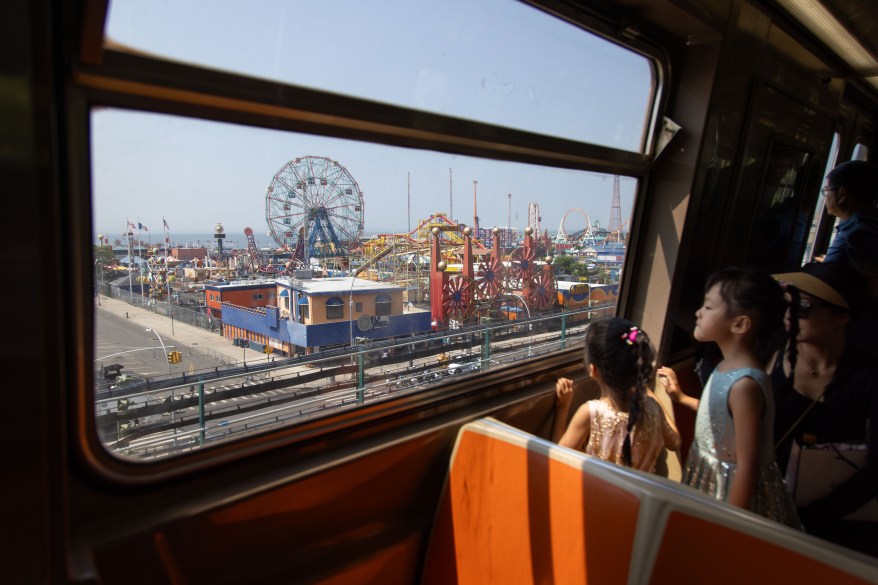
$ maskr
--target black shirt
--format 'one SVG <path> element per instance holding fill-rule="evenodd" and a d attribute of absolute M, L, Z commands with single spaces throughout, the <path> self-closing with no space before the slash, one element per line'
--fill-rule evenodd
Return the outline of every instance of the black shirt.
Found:
<path fill-rule="evenodd" d="M 824 499 L 808 506 L 812 512 L 816 511 L 828 518 L 838 519 L 858 509 L 878 493 L 878 424 L 878 369 L 873 355 L 848 345 L 840 359 L 833 377 L 827 386 L 822 402 L 816 404 L 784 442 L 776 447 L 776 457 L 781 470 L 786 469 L 794 436 L 801 444 L 801 436 L 807 433 L 816 436 L 816 443 L 849 442 L 866 442 L 869 453 L 869 463 Z M 777 359 L 771 377 L 775 395 L 775 442 L 786 433 L 813 401 L 793 390 L 791 377 L 784 373 L 782 359 Z"/>

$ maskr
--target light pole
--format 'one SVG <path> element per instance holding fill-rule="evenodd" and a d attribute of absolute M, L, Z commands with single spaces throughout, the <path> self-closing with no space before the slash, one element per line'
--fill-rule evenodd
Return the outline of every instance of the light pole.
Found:
<path fill-rule="evenodd" d="M 355 276 L 352 276 L 352 281 L 349 290 L 349 328 L 350 346 L 354 348 L 353 321 L 353 315 L 354 305 L 352 293 L 356 278 Z"/>
<path fill-rule="evenodd" d="M 151 332 L 155 334 L 161 345 L 165 358 L 168 362 L 169 378 L 172 376 L 171 364 L 163 341 L 157 331 L 151 328 L 146 328 L 145 332 Z M 171 389 L 171 409 L 172 423 L 174 435 L 174 441 L 176 446 L 176 436 L 177 432 L 176 428 L 174 399 L 175 399 L 173 387 Z"/>
<path fill-rule="evenodd" d="M 528 304 L 522 296 L 517 294 L 512 293 L 508 293 L 508 296 L 514 297 L 520 301 L 526 310 L 528 319 L 528 331 L 532 331 L 531 315 Z M 529 337 L 528 352 L 528 356 L 532 356 L 532 342 L 533 344 L 532 332 Z"/>
<path fill-rule="evenodd" d="M 98 280 L 97 287 L 97 295 L 98 305 L 101 306 L 101 299 L 100 299 L 102 280 L 102 272 L 98 275 L 98 262 L 101 260 L 98 258 L 96 258 L 94 263 L 96 275 L 96 280 Z"/>
<path fill-rule="evenodd" d="M 161 337 L 160 336 L 157 331 L 151 328 L 148 328 L 144 331 L 154 333 L 157 337 L 161 345 L 165 358 L 167 358 L 167 353 L 166 348 Z M 172 373 L 170 360 L 168 362 L 169 378 L 173 375 Z"/>

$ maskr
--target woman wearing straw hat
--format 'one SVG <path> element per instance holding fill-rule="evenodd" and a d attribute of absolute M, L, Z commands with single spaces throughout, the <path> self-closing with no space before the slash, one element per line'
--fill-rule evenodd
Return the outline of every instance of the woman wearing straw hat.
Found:
<path fill-rule="evenodd" d="M 834 443 L 866 442 L 871 461 L 825 497 L 801 509 L 800 516 L 807 530 L 816 535 L 854 547 L 863 548 L 847 539 L 857 527 L 841 521 L 845 516 L 859 509 L 878 494 L 878 394 L 878 369 L 872 356 L 846 342 L 846 328 L 852 317 L 852 301 L 856 284 L 856 274 L 850 267 L 839 264 L 811 263 L 796 272 L 774 275 L 785 287 L 789 305 L 785 321 L 790 339 L 768 367 L 776 395 L 775 445 L 778 462 L 782 469 L 786 468 L 793 442 Z M 871 529 L 871 554 L 878 554 L 878 543 L 874 524 Z"/>

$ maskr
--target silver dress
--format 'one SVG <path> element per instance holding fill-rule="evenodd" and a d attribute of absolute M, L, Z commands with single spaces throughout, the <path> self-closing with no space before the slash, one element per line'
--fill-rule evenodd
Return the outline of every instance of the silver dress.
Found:
<path fill-rule="evenodd" d="M 695 425 L 695 437 L 683 471 L 683 482 L 723 501 L 727 501 L 736 469 L 735 428 L 728 406 L 729 392 L 734 383 L 744 377 L 749 377 L 756 381 L 763 393 L 765 404 L 760 431 L 759 468 L 754 496 L 751 502 L 751 511 L 786 525 L 801 529 L 795 506 L 774 460 L 772 443 L 773 435 L 774 406 L 769 377 L 764 371 L 753 368 L 741 368 L 726 372 L 714 371 L 706 384 L 698 409 Z"/>

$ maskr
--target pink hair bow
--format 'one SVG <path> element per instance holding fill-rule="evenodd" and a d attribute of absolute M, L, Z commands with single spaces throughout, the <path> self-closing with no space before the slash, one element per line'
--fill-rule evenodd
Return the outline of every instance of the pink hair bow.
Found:
<path fill-rule="evenodd" d="M 628 332 L 622 334 L 621 339 L 625 341 L 629 345 L 633 345 L 636 343 L 639 330 L 636 326 L 632 326 Z"/>

